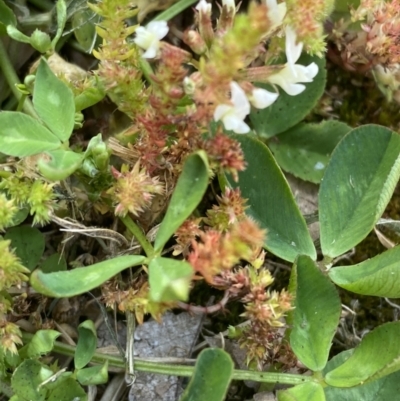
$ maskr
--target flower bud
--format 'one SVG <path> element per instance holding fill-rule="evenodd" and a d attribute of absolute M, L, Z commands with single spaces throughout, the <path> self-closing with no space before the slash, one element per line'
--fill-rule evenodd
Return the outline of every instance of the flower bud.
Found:
<path fill-rule="evenodd" d="M 190 96 L 194 94 L 196 86 L 195 82 L 190 78 L 189 77 L 185 77 L 183 83 L 185 93 Z"/>
<path fill-rule="evenodd" d="M 236 9 L 235 0 L 222 0 L 222 8 L 219 20 L 218 19 L 217 32 L 220 33 L 225 32 L 231 28 L 233 24 L 234 18 L 236 14 Z"/>
<path fill-rule="evenodd" d="M 198 12 L 198 26 L 200 34 L 203 39 L 209 48 L 212 43 L 214 38 L 214 33 L 212 25 L 211 15 L 212 11 L 211 6 L 206 0 L 201 0 L 196 7 L 196 9 Z"/>
<path fill-rule="evenodd" d="M 207 47 L 205 42 L 198 32 L 194 30 L 187 30 L 184 32 L 183 39 L 184 43 L 188 45 L 193 51 L 195 53 L 199 55 L 203 54 L 207 51 Z"/>
<path fill-rule="evenodd" d="M 46 33 L 36 29 L 32 34 L 30 38 L 30 45 L 41 53 L 45 53 L 50 50 L 52 46 L 50 36 Z"/>

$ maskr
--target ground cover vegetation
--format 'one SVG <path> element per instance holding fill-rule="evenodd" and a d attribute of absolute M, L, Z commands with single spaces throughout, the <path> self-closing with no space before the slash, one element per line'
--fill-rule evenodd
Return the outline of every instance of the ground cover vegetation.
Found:
<path fill-rule="evenodd" d="M 36 1 L 18 2 L 0 0 L 0 336 L 0 397 L 14 401 L 143 399 L 134 385 L 141 372 L 189 378 L 172 399 L 161 395 L 150 399 L 208 400 L 275 399 L 280 401 L 387 400 L 397 397 L 400 369 L 398 306 L 394 300 L 400 297 L 400 249 L 397 245 L 400 228 L 397 185 L 400 175 L 400 138 L 398 134 L 400 4 L 394 0 L 306 0 L 218 1 L 168 0 Z M 182 358 L 147 358 L 136 355 L 134 339 L 151 318 L 160 323 L 172 319 L 170 311 L 199 317 L 200 332 L 207 316 L 209 329 L 224 341 Z M 113 346 L 107 351 L 99 346 L 99 325 L 106 325 Z M 244 357 L 241 365 L 227 349 L 235 344 Z M 301 202 L 301 196 L 311 196 L 312 211 Z M 127 337 L 122 345 L 118 323 L 124 327 Z M 119 377 L 122 391 L 116 391 L 113 382 Z"/>

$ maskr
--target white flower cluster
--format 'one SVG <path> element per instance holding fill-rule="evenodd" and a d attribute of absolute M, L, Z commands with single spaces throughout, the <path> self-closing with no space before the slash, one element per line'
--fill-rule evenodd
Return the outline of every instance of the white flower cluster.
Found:
<path fill-rule="evenodd" d="M 231 95 L 231 104 L 221 104 L 217 106 L 214 112 L 214 120 L 218 121 L 221 120 L 225 128 L 239 134 L 247 133 L 251 130 L 248 125 L 243 121 L 250 112 L 250 102 L 257 108 L 265 108 L 272 104 L 278 97 L 278 93 L 273 93 L 261 88 L 256 88 L 252 91 L 252 95 L 248 99 L 243 89 L 234 81 L 230 83 Z"/>
<path fill-rule="evenodd" d="M 214 119 L 217 121 L 221 120 L 226 130 L 231 130 L 238 134 L 247 133 L 251 130 L 244 120 L 250 112 L 250 103 L 256 108 L 261 109 L 270 106 L 278 97 L 278 93 L 273 93 L 261 88 L 255 88 L 248 100 L 242 88 L 235 82 L 231 82 L 231 105 L 223 104 L 217 106 L 214 113 Z M 318 71 L 318 66 L 314 62 L 307 66 L 296 64 L 301 54 L 303 47 L 303 43 L 296 43 L 296 33 L 289 25 L 285 30 L 286 37 L 285 46 L 287 61 L 283 68 L 278 72 L 270 76 L 267 80 L 274 85 L 278 85 L 288 94 L 292 96 L 296 96 L 305 90 L 305 85 L 301 84 L 312 82 Z M 277 0 L 265 0 L 268 7 L 268 16 L 272 23 L 271 31 L 281 25 L 286 12 L 286 3 L 277 4 Z"/>
<path fill-rule="evenodd" d="M 278 98 L 278 93 L 271 92 L 261 88 L 254 88 L 250 96 L 246 96 L 244 91 L 237 82 L 232 81 L 230 85 L 231 93 L 230 104 L 219 104 L 214 111 L 214 119 L 217 121 L 221 120 L 227 130 L 231 130 L 238 134 L 250 132 L 250 127 L 243 121 L 250 112 L 250 102 L 255 108 L 262 109 L 268 107 Z M 312 82 L 318 71 L 318 67 L 314 62 L 307 66 L 296 64 L 302 52 L 303 43 L 296 43 L 296 33 L 289 25 L 285 30 L 286 37 L 285 48 L 287 62 L 280 71 L 270 76 L 267 80 L 273 85 L 278 85 L 288 94 L 292 96 L 298 95 L 306 89 L 304 83 Z M 156 57 L 160 47 L 160 40 L 165 37 L 169 29 L 166 21 L 152 21 L 147 26 L 137 28 L 134 42 L 145 51 L 141 57 L 152 58 Z M 275 0 L 265 0 L 268 8 L 268 16 L 272 24 L 270 30 L 281 26 L 286 13 L 286 2 L 279 3 Z M 200 0 L 196 8 L 201 13 L 211 13 L 211 5 L 204 0 Z M 229 7 L 235 7 L 235 0 L 222 0 L 223 5 Z"/>
<path fill-rule="evenodd" d="M 139 47 L 145 50 L 142 56 L 144 58 L 152 58 L 156 57 L 160 47 L 160 40 L 164 38 L 167 34 L 169 30 L 168 26 L 166 21 L 152 21 L 145 27 L 138 27 L 135 32 L 136 34 L 134 41 Z"/>

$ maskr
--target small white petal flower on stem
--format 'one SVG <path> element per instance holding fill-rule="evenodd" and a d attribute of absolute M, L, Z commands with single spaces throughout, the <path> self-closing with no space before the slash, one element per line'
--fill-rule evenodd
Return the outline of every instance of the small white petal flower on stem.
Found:
<path fill-rule="evenodd" d="M 229 10 L 233 8 L 235 11 L 236 9 L 236 7 L 235 0 L 222 0 L 222 4 L 223 6 L 227 6 L 228 11 Z"/>
<path fill-rule="evenodd" d="M 287 26 L 285 30 L 285 50 L 288 64 L 294 65 L 299 58 L 301 54 L 303 47 L 303 43 L 301 42 L 297 44 L 296 45 L 297 36 L 296 38 L 296 33 L 293 28 Z"/>
<path fill-rule="evenodd" d="M 271 92 L 262 88 L 255 88 L 252 92 L 251 96 L 249 96 L 250 103 L 256 108 L 261 109 L 268 107 L 275 102 L 279 95 L 278 93 Z"/>
<path fill-rule="evenodd" d="M 305 83 L 312 82 L 314 77 L 318 74 L 318 68 L 317 64 L 313 62 L 307 66 L 304 66 L 299 64 L 295 64 L 299 58 L 303 47 L 303 43 L 296 44 L 296 33 L 292 28 L 288 27 L 286 29 L 286 44 L 285 53 L 286 51 L 287 62 L 283 68 L 277 73 L 272 75 L 267 79 L 270 83 L 278 85 L 287 93 L 292 96 L 296 96 L 305 90 L 305 86 L 300 83 Z"/>
<path fill-rule="evenodd" d="M 278 4 L 276 0 L 266 0 L 266 4 L 268 8 L 268 12 L 267 13 L 269 19 L 272 23 L 272 25 L 270 29 L 270 31 L 281 25 L 286 14 L 287 8 L 286 3 L 284 2 Z"/>
<path fill-rule="evenodd" d="M 200 0 L 200 1 L 195 8 L 200 12 L 198 13 L 210 14 L 211 16 L 211 9 L 212 5 L 205 0 Z"/>
<path fill-rule="evenodd" d="M 135 32 L 136 34 L 134 41 L 138 46 L 145 50 L 145 53 L 141 56 L 144 58 L 153 58 L 157 56 L 158 51 L 160 47 L 160 40 L 166 36 L 169 30 L 168 25 L 166 21 L 154 21 L 149 23 L 146 27 L 138 27 Z"/>
<path fill-rule="evenodd" d="M 221 120 L 224 125 L 225 129 L 230 130 L 238 134 L 248 133 L 250 130 L 249 126 L 243 121 L 250 112 L 250 104 L 243 89 L 235 82 L 230 82 L 231 94 L 231 105 L 226 104 L 218 105 L 214 112 L 214 120 L 218 121 Z"/>

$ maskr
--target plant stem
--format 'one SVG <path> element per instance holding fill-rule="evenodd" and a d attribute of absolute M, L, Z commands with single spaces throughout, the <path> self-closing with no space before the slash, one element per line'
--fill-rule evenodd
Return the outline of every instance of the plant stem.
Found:
<path fill-rule="evenodd" d="M 153 81 L 151 78 L 151 77 L 154 73 L 151 66 L 149 62 L 142 57 L 139 58 L 139 63 L 142 73 L 149 83 L 153 83 Z"/>
<path fill-rule="evenodd" d="M 307 382 L 314 381 L 313 376 L 308 376 L 297 374 L 282 373 L 264 372 L 245 370 L 238 370 L 234 369 L 232 377 L 232 380 L 248 380 L 257 382 L 261 382 L 278 384 L 284 384 L 295 385 Z"/>
<path fill-rule="evenodd" d="M 19 101 L 23 95 L 16 87 L 15 85 L 21 83 L 14 69 L 6 51 L 3 43 L 0 39 L 0 69 L 3 73 L 6 80 L 11 90 L 14 95 Z M 23 110 L 28 114 L 35 118 L 38 118 L 36 111 L 34 109 L 30 99 L 27 98 L 24 103 Z"/>
<path fill-rule="evenodd" d="M 284 384 L 295 385 L 316 380 L 311 376 L 306 376 L 297 374 L 277 373 L 262 372 L 241 370 L 233 370 L 232 380 L 249 380 L 258 382 L 273 383 L 280 383 Z M 177 365 L 171 364 L 165 364 L 157 362 L 149 361 L 144 358 L 135 358 L 134 363 L 134 367 L 135 371 L 142 371 L 152 373 L 188 377 L 192 377 L 196 366 Z M 110 367 L 119 368 L 125 371 L 126 361 L 121 357 L 96 352 L 91 361 L 94 363 L 103 365 L 107 360 Z M 76 350 L 74 346 L 55 341 L 53 351 L 64 355 L 73 356 Z M 33 334 L 23 332 L 22 337 L 25 343 L 33 338 Z"/>
<path fill-rule="evenodd" d="M 132 234 L 142 247 L 148 257 L 152 257 L 154 253 L 154 249 L 150 242 L 147 239 L 140 228 L 137 225 L 129 216 L 124 216 L 126 217 L 119 217 L 120 219 Z"/>
<path fill-rule="evenodd" d="M 157 15 L 153 20 L 154 21 L 162 21 L 160 20 L 168 21 L 196 2 L 198 2 L 198 0 L 180 0 L 180 1 L 170 7 L 166 10 Z"/>
<path fill-rule="evenodd" d="M 27 99 L 27 95 L 26 94 L 22 94 L 21 98 L 19 100 L 18 105 L 16 111 L 20 111 L 22 110 L 26 99 Z"/>

